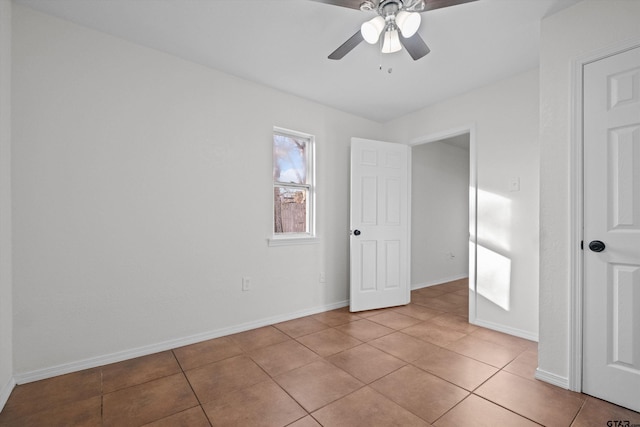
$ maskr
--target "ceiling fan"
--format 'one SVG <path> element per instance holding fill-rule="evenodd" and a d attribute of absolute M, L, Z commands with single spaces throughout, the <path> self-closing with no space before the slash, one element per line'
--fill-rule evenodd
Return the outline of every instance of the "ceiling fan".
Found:
<path fill-rule="evenodd" d="M 320 2 L 365 11 L 375 11 L 378 15 L 370 20 L 363 23 L 360 30 L 328 56 L 329 59 L 337 60 L 341 59 L 363 41 L 373 45 L 381 41 L 381 53 L 390 53 L 399 51 L 403 46 L 414 60 L 418 60 L 430 52 L 429 48 L 417 32 L 421 22 L 420 12 L 458 5 L 477 0 L 341 0 L 314 0 Z"/>

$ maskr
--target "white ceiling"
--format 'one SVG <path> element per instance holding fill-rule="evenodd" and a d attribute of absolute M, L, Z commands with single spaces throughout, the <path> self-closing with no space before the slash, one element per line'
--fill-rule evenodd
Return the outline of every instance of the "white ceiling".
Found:
<path fill-rule="evenodd" d="M 340 61 L 328 60 L 326 56 L 357 31 L 361 23 L 375 15 L 371 13 L 305 0 L 16 0 L 16 2 L 113 35 L 155 49 L 376 121 L 385 122 L 442 100 L 536 67 L 538 62 L 539 27 L 541 18 L 571 5 L 580 0 L 485 0 L 422 13 L 423 21 L 419 32 L 431 49 L 431 54 L 414 62 L 404 50 L 393 54 L 381 55 L 376 46 L 362 43 Z"/>

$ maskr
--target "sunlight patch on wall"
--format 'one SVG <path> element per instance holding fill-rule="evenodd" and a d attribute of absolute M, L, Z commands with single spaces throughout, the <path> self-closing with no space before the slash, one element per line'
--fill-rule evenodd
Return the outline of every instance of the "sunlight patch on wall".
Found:
<path fill-rule="evenodd" d="M 505 197 L 493 193 L 478 189 L 478 218 L 480 218 L 482 226 L 478 226 L 478 242 L 483 242 L 486 246 L 493 247 L 504 253 L 510 251 L 511 247 L 511 223 L 512 217 L 511 200 Z"/>
<path fill-rule="evenodd" d="M 478 258 L 478 281 L 477 288 L 480 295 L 507 311 L 510 309 L 510 296 L 511 284 L 510 280 L 511 274 L 511 261 L 508 257 L 501 255 L 478 244 L 477 260 Z"/>
<path fill-rule="evenodd" d="M 511 200 L 501 195 L 478 189 L 478 211 L 479 224 L 477 232 L 477 291 L 479 295 L 506 311 L 510 311 L 511 285 L 511 260 L 509 256 L 511 245 L 511 231 L 512 213 Z M 473 241 L 473 234 L 470 239 Z"/>

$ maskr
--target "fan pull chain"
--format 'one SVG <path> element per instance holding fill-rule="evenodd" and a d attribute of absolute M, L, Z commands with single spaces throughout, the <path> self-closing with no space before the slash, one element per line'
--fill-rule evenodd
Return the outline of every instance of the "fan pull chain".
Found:
<path fill-rule="evenodd" d="M 379 69 L 381 72 L 383 67 L 382 64 L 382 52 L 381 52 L 383 44 L 383 37 L 380 37 L 378 42 L 379 46 L 378 47 L 379 65 Z"/>
<path fill-rule="evenodd" d="M 380 37 L 379 44 L 378 54 L 379 58 L 379 71 L 383 71 L 383 58 L 382 49 L 383 41 L 384 37 Z M 390 75 L 393 71 L 392 67 L 388 67 L 387 72 Z"/>

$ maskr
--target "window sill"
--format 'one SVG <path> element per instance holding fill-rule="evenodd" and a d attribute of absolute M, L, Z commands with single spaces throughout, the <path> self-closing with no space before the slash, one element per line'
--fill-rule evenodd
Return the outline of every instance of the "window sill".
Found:
<path fill-rule="evenodd" d="M 319 243 L 319 237 L 285 237 L 279 238 L 275 238 L 271 238 L 267 239 L 269 247 L 286 246 L 295 245 L 306 245 L 315 244 Z"/>

